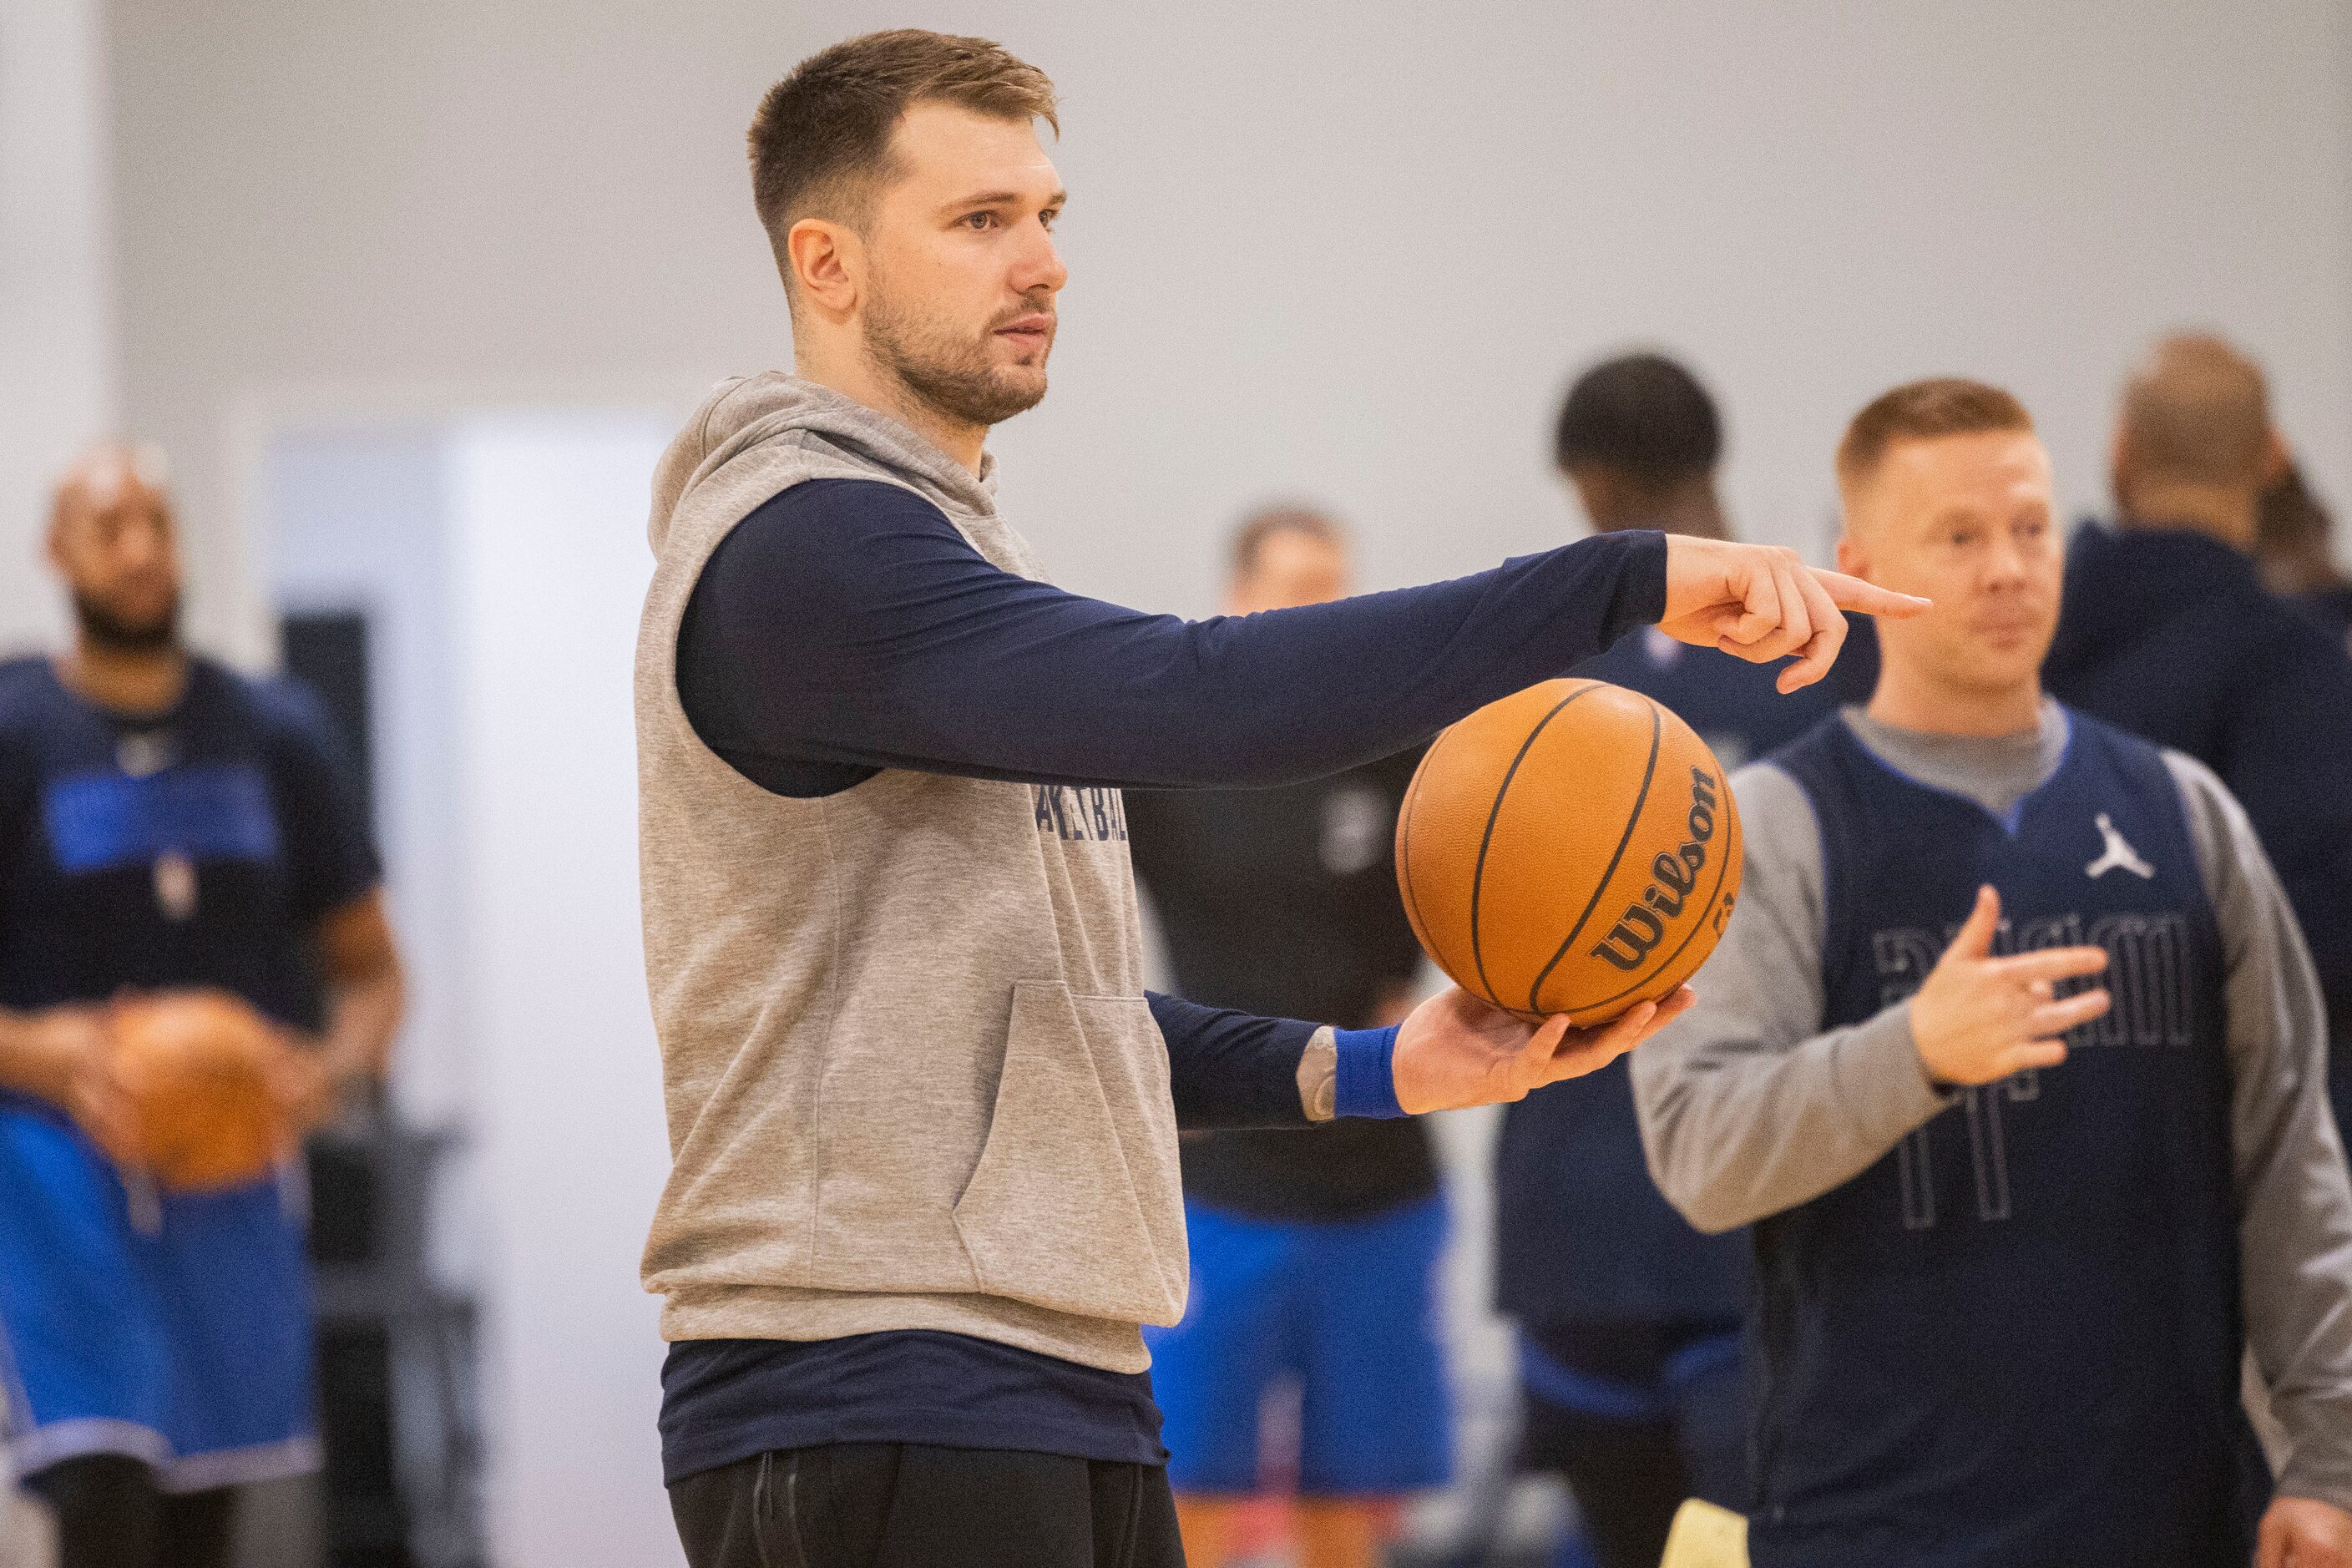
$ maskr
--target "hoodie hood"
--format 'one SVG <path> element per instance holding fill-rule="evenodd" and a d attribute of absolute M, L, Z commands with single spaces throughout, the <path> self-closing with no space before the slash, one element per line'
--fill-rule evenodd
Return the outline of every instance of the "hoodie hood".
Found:
<path fill-rule="evenodd" d="M 2252 562 L 2222 542 L 2189 529 L 2141 525 L 2123 530 L 2094 520 L 2079 527 L 2068 549 L 2060 622 L 2045 666 L 2051 671 L 2066 671 L 2108 661 L 2146 642 L 2172 637 L 2179 622 L 2210 616 L 2250 592 L 2261 592 Z"/>
<path fill-rule="evenodd" d="M 656 556 L 664 552 L 672 520 L 696 490 L 732 465 L 771 455 L 779 448 L 814 445 L 828 447 L 852 462 L 878 470 L 876 477 L 910 487 L 952 513 L 994 515 L 994 457 L 985 456 L 977 477 L 910 427 L 833 389 L 783 373 L 771 372 L 722 382 L 693 414 L 665 453 L 655 473 L 648 539 Z"/>

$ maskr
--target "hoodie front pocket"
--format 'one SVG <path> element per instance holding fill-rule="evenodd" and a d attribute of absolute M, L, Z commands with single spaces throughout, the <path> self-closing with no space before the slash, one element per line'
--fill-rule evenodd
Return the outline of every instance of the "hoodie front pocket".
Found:
<path fill-rule="evenodd" d="M 1173 1323 L 1181 1312 L 1186 1276 L 1180 1201 L 1173 1169 L 1172 1109 L 1166 1100 L 1163 1044 L 1142 998 L 1076 997 L 1059 982 L 1016 983 L 1005 1053 L 987 1136 L 972 1175 L 954 1209 L 955 1223 L 982 1290 L 1055 1310 L 1125 1322 Z M 1157 1084 L 1156 1103 L 1134 1085 Z"/>

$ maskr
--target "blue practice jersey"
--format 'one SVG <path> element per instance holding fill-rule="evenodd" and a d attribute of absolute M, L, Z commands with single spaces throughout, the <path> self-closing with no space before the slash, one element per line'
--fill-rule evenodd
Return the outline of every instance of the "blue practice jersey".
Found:
<path fill-rule="evenodd" d="M 1860 1024 L 1918 989 L 1987 881 L 2001 895 L 2003 951 L 2090 942 L 2108 949 L 2112 1011 L 2073 1033 L 2066 1064 L 1969 1090 L 1857 1177 L 1754 1226 L 1758 1301 L 1750 1324 L 1757 1500 L 1750 1550 L 1759 1568 L 1881 1564 L 2078 1568 L 2247 1562 L 2268 1479 L 2240 1405 L 2242 1326 L 2221 947 L 2177 786 L 2156 747 L 2072 714 L 2071 741 L 2057 772 L 2000 820 L 1974 802 L 1902 776 L 1832 721 L 1771 759 L 1801 786 L 1817 817 L 1824 860 L 1823 1028 Z"/>
<path fill-rule="evenodd" d="M 373 887 L 378 865 L 348 776 L 316 708 L 293 689 L 249 681 L 213 663 L 195 663 L 181 702 L 154 718 L 122 719 L 69 692 L 45 660 L 0 664 L 0 1006 L 19 1011 L 106 1000 L 122 992 L 216 985 L 240 994 L 284 1025 L 315 1031 L 325 1020 L 317 945 L 320 918 Z M 37 1099 L 0 1091 L 0 1384 L 16 1467 L 25 1474 L 86 1453 L 124 1454 L 155 1467 L 165 1487 L 180 1491 L 267 1479 L 312 1467 L 308 1286 L 298 1188 L 273 1177 L 226 1192 L 158 1194 L 119 1173 L 60 1110 Z"/>
<path fill-rule="evenodd" d="M 1746 1305 L 1747 1241 L 1740 1234 L 1709 1237 L 1695 1230 L 1657 1191 L 1644 1163 L 1626 1061 L 1621 1059 L 1591 1075 L 1540 1089 L 1507 1109 L 1497 1149 L 1497 1307 L 1506 1315 L 1534 1324 L 1595 1321 L 1737 1322 Z M 1676 713 L 1706 741 L 1727 773 L 1799 737 L 1843 703 L 1864 701 L 1876 678 L 1876 644 L 1870 621 L 1855 616 L 1847 646 L 1827 679 L 1786 696 L 1775 687 L 1781 665 L 1756 665 L 1714 649 L 1687 647 L 1647 627 L 1625 637 L 1571 672 L 1643 692 Z"/>
<path fill-rule="evenodd" d="M 320 920 L 373 887 L 379 869 L 351 775 L 315 702 L 298 688 L 247 679 L 207 660 L 194 661 L 183 699 L 164 714 L 131 721 L 68 690 L 46 658 L 0 663 L 0 1006 L 25 1012 L 59 1004 L 102 1002 L 124 991 L 215 985 L 237 994 L 282 1024 L 314 1031 L 323 1024 L 323 992 L 315 947 Z"/>

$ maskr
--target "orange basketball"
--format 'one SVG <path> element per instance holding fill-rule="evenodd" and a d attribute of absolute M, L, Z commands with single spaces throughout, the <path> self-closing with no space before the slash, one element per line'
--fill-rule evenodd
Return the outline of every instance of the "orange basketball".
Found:
<path fill-rule="evenodd" d="M 179 1191 L 234 1187 L 257 1179 L 273 1166 L 288 1133 L 269 1084 L 270 1071 L 282 1047 L 265 1019 L 243 999 L 217 991 L 199 991 L 135 998 L 120 1004 L 111 1012 L 116 1072 L 134 1108 L 142 1164 L 163 1185 Z"/>
<path fill-rule="evenodd" d="M 1398 819 L 1396 856 L 1402 902 L 1424 950 L 1459 986 L 1526 1017 L 1567 1013 L 1579 1026 L 1605 1021 L 1682 985 L 1713 951 L 1731 911 L 1742 872 L 1738 814 L 1717 760 L 1685 721 L 1645 696 L 1594 679 L 1553 679 L 1486 706 L 1441 732 L 1419 765 Z"/>

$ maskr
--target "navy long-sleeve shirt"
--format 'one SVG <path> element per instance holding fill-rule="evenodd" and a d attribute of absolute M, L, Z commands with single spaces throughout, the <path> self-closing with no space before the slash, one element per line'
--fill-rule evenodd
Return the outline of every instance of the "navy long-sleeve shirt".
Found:
<path fill-rule="evenodd" d="M 1468 578 L 1323 606 L 1197 622 L 1122 609 L 1003 572 L 977 552 L 938 508 L 887 482 L 826 479 L 787 489 L 741 521 L 707 562 L 681 623 L 676 668 L 682 707 L 701 739 L 746 777 L 777 794 L 811 798 L 846 790 L 887 766 L 1060 784 L 1199 787 L 1281 784 L 1328 774 L 1415 744 L 1479 705 L 1566 669 L 1664 608 L 1665 542 L 1660 535 L 1615 535 L 1525 558 Z M 1166 1460 L 1148 1374 L 1108 1372 L 963 1336 L 903 1331 L 810 1342 L 705 1341 L 674 1344 L 666 1368 L 662 1433 L 669 1481 L 765 1450 L 835 1442 L 920 1440 L 1149 1464 Z M 1304 1122 L 1296 1070 L 1316 1024 L 1228 1012 L 1153 994 L 1149 1003 L 1166 1042 L 1179 1125 L 1243 1127 Z"/>
<path fill-rule="evenodd" d="M 1314 606 L 1192 622 L 1118 607 L 1003 571 L 982 556 L 938 508 L 912 491 L 881 481 L 821 479 L 793 486 L 749 514 L 706 563 L 681 624 L 677 663 L 680 702 L 699 737 L 746 777 L 778 794 L 806 798 L 838 793 L 888 767 L 1053 784 L 1158 787 L 1271 785 L 1328 774 L 1417 744 L 1469 710 L 1567 668 L 1664 611 L 1666 545 L 1661 534 L 1633 531 L 1578 542 L 1460 579 Z M 1154 995 L 1150 1002 L 1168 1046 L 1181 1126 L 1266 1126 L 1302 1121 L 1294 1071 L 1315 1023 L 1256 1018 Z"/>

